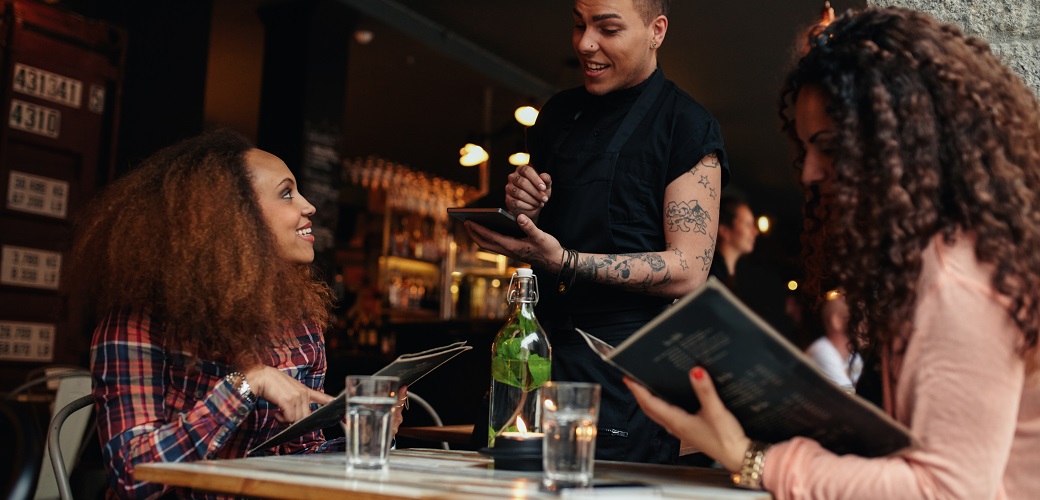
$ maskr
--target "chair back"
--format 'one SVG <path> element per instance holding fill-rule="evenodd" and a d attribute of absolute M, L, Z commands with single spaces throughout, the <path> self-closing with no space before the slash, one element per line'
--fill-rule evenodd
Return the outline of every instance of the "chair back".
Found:
<path fill-rule="evenodd" d="M 69 416 L 84 408 L 93 407 L 93 396 L 89 394 L 79 398 L 64 406 L 57 411 L 50 425 L 47 447 L 59 495 L 62 500 L 69 500 L 73 498 L 70 485 L 66 462 L 63 456 L 61 436 L 60 436 L 62 428 Z"/>

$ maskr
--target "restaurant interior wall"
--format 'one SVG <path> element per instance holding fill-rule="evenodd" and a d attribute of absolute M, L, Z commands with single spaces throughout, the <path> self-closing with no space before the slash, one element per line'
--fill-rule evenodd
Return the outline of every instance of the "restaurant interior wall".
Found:
<path fill-rule="evenodd" d="M 7 118 L 0 132 L 0 190 L 6 198 L 0 210 L 0 245 L 2 252 L 0 283 L 0 390 L 10 390 L 45 365 L 82 365 L 89 340 L 90 311 L 85 307 L 82 293 L 69 291 L 65 277 L 69 270 L 62 262 L 70 245 L 74 217 L 99 187 L 114 174 L 117 127 L 122 90 L 127 32 L 111 24 L 87 19 L 37 2 L 11 1 L 0 4 L 0 41 L 3 85 L 0 93 Z"/>

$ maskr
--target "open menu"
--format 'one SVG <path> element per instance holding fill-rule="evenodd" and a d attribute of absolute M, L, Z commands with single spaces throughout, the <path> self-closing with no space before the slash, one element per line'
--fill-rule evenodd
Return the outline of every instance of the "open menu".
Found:
<path fill-rule="evenodd" d="M 462 341 L 420 352 L 401 355 L 388 365 L 372 375 L 399 377 L 402 386 L 410 386 L 432 371 L 461 353 L 473 348 Z M 327 405 L 323 406 L 304 418 L 294 423 L 263 443 L 249 450 L 247 454 L 252 454 L 259 450 L 265 450 L 291 441 L 306 433 L 338 424 L 343 418 L 346 412 L 346 395 L 344 391 Z"/>
<path fill-rule="evenodd" d="M 706 284 L 671 306 L 615 348 L 587 333 L 579 330 L 591 348 L 605 360 L 638 381 L 660 397 L 692 413 L 699 411 L 700 406 L 690 384 L 688 372 L 695 366 L 702 366 L 711 376 L 721 400 L 740 422 L 749 438 L 769 443 L 779 442 L 797 436 L 805 436 L 838 454 L 853 454 L 869 457 L 888 455 L 912 445 L 910 431 L 866 400 L 848 393 L 818 370 L 812 361 L 742 303 L 718 280 L 711 276 Z"/>

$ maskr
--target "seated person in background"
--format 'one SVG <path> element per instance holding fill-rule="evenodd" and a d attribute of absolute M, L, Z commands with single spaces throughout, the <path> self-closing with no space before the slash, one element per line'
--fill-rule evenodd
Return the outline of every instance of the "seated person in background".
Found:
<path fill-rule="evenodd" d="M 132 476 L 136 464 L 240 457 L 293 422 L 311 414 L 313 404 L 326 404 L 334 398 L 322 392 L 326 368 L 323 332 L 329 315 L 331 289 L 312 277 L 313 241 L 309 219 L 316 209 L 299 194 L 293 174 L 279 158 L 253 147 L 238 134 L 222 131 L 202 135 L 161 150 L 105 190 L 79 219 L 70 269 L 80 272 L 75 283 L 89 291 L 101 318 L 93 336 L 90 358 L 99 434 L 112 496 L 139 498 L 169 493 L 164 485 L 136 482 Z M 320 429 L 269 452 L 278 454 L 343 450 L 342 441 L 326 442 Z M 393 429 L 401 423 L 401 413 L 396 411 Z M 201 494 L 179 491 L 178 496 Z"/>
<path fill-rule="evenodd" d="M 748 204 L 735 196 L 726 194 L 721 197 L 719 212 L 718 235 L 709 275 L 714 276 L 734 292 L 738 292 L 736 274 L 737 261 L 743 256 L 751 253 L 754 249 L 755 240 L 759 233 L 754 216 Z"/>
<path fill-rule="evenodd" d="M 1037 347 L 1040 318 L 1040 105 L 1033 91 L 981 42 L 916 11 L 889 7 L 846 14 L 810 38 L 810 48 L 787 79 L 781 98 L 785 127 L 795 137 L 801 178 L 807 192 L 805 245 L 808 289 L 815 294 L 826 280 L 845 292 L 854 344 L 879 355 L 883 408 L 912 431 L 917 445 L 887 457 L 838 456 L 803 436 L 771 445 L 751 441 L 718 396 L 709 373 L 701 367 L 692 368 L 689 379 L 702 407 L 695 416 L 665 402 L 631 381 L 629 386 L 648 415 L 734 473 L 744 487 L 763 487 L 779 500 L 791 498 L 904 498 L 1033 499 L 1040 493 L 1040 361 Z"/>
<path fill-rule="evenodd" d="M 854 387 L 862 369 L 862 361 L 858 353 L 850 351 L 850 340 L 847 333 L 849 310 L 843 295 L 835 289 L 827 293 L 820 312 L 823 334 L 808 347 L 806 353 L 830 379 L 850 392 L 854 392 Z"/>

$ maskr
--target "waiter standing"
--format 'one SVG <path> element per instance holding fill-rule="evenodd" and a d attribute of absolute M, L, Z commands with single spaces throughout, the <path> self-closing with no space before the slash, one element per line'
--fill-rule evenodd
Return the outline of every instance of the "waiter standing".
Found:
<path fill-rule="evenodd" d="M 584 73 L 584 86 L 558 93 L 545 104 L 536 123 L 529 131 L 528 144 L 532 164 L 518 167 L 506 184 L 505 202 L 529 237 L 518 240 L 466 222 L 468 233 L 481 247 L 531 264 L 536 270 L 542 292 L 536 315 L 549 333 L 553 349 L 552 379 L 600 383 L 602 392 L 596 452 L 599 459 L 670 464 L 678 458 L 679 442 L 644 415 L 621 380 L 621 373 L 598 358 L 573 329 L 580 328 L 616 346 L 675 300 L 700 286 L 706 279 L 715 247 L 719 198 L 729 175 L 719 125 L 709 112 L 664 76 L 657 64 L 657 50 L 662 46 L 668 27 L 667 0 L 576 0 L 572 43 Z"/>

